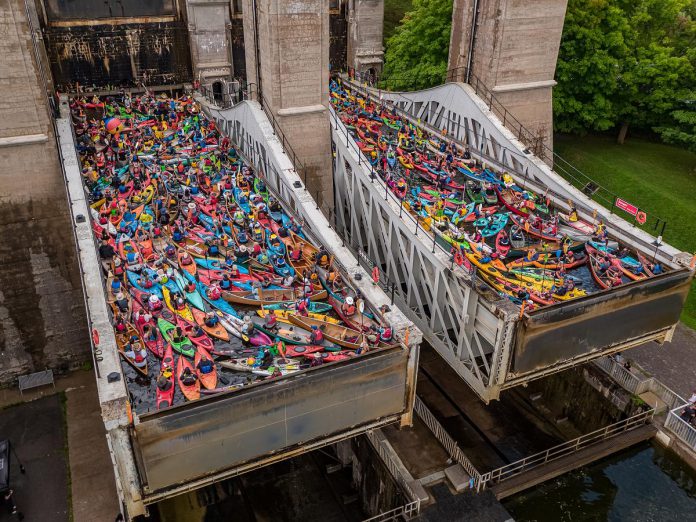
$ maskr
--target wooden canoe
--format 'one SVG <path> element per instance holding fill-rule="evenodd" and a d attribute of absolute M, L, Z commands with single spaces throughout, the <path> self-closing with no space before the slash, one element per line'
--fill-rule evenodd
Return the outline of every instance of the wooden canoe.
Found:
<path fill-rule="evenodd" d="M 355 349 L 359 348 L 365 337 L 360 332 L 347 327 L 307 317 L 300 316 L 293 314 L 288 314 L 288 319 L 294 324 L 306 329 L 311 329 L 312 326 L 317 326 L 322 332 L 325 338 L 330 341 L 346 348 Z"/>

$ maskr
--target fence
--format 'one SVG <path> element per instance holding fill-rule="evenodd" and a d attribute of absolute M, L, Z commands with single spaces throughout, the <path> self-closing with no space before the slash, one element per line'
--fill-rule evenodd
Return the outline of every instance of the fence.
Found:
<path fill-rule="evenodd" d="M 555 171 L 591 198 L 613 211 L 620 195 L 596 181 L 556 153 L 546 145 L 542 136 L 526 128 L 496 97 L 480 78 L 464 66 L 448 70 L 444 73 L 419 77 L 382 76 L 369 82 L 371 86 L 389 90 L 418 90 L 443 84 L 447 82 L 465 81 L 503 124 L 510 131 L 538 157 L 553 167 Z M 634 216 L 632 225 L 652 230 L 656 235 L 663 236 L 668 222 L 662 218 L 639 208 Z M 642 225 L 637 222 L 637 216 L 644 211 L 649 219 Z"/>
<path fill-rule="evenodd" d="M 693 450 L 696 450 L 696 428 L 691 423 L 684 420 L 681 416 L 689 405 L 688 404 L 684 404 L 670 411 L 665 422 L 665 428 L 669 430 L 673 433 Z"/>
<path fill-rule="evenodd" d="M 620 385 L 625 389 L 635 395 L 639 395 L 646 392 L 651 392 L 661 399 L 665 403 L 670 410 L 686 403 L 685 400 L 675 392 L 653 377 L 642 378 L 630 371 L 610 357 L 596 359 L 594 363 L 615 380 Z"/>
<path fill-rule="evenodd" d="M 406 505 L 391 511 L 396 511 L 401 509 L 403 513 L 408 513 L 409 517 L 417 515 L 420 511 L 420 506 L 421 500 L 414 492 L 404 478 L 392 456 L 386 451 L 380 439 L 375 435 L 374 431 L 367 431 L 366 435 L 371 444 L 377 452 L 392 476 L 405 493 L 409 501 Z M 386 520 L 393 520 L 397 514 L 393 514 L 391 518 L 379 518 L 391 512 L 387 512 L 368 519 L 369 521 Z"/>
<path fill-rule="evenodd" d="M 650 409 L 623 420 L 548 449 L 542 452 L 524 458 L 515 462 L 486 473 L 481 477 L 482 487 L 494 485 L 547 463 L 575 453 L 594 444 L 640 427 L 650 422 L 654 414 L 654 409 Z"/>
<path fill-rule="evenodd" d="M 419 416 L 454 460 L 459 463 L 474 480 L 474 485 L 479 492 L 481 485 L 481 475 L 459 447 L 455 440 L 449 435 L 436 418 L 419 397 L 416 396 L 414 409 Z"/>
<path fill-rule="evenodd" d="M 419 511 L 419 505 L 420 501 L 416 502 L 411 502 L 405 505 L 401 506 L 364 520 L 363 522 L 382 522 L 396 520 L 401 520 L 405 519 L 408 520 L 418 515 Z"/>

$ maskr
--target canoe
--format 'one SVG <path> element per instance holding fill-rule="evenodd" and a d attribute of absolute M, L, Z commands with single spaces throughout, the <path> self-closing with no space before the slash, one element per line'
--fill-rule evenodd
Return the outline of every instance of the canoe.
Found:
<path fill-rule="evenodd" d="M 198 345 L 195 356 L 194 364 L 200 384 L 207 389 L 214 389 L 217 385 L 217 373 L 213 359 L 209 352 L 202 347 Z M 208 373 L 202 373 L 198 367 L 199 363 L 204 357 L 212 362 L 212 371 Z"/>
<path fill-rule="evenodd" d="M 364 340 L 364 336 L 359 331 L 343 326 L 309 317 L 305 317 L 294 314 L 289 314 L 288 319 L 294 324 L 306 329 L 311 329 L 312 326 L 317 326 L 322 332 L 326 339 L 334 343 L 347 348 L 355 349 L 359 348 Z"/>
<path fill-rule="evenodd" d="M 175 391 L 175 380 L 174 375 L 175 371 L 173 354 L 171 345 L 167 344 L 162 361 L 160 369 L 160 375 L 162 375 L 163 370 L 168 367 L 171 371 L 171 375 L 168 379 L 171 386 L 166 390 L 160 389 L 159 385 L 155 382 L 156 392 L 156 402 L 158 410 L 172 405 Z"/>
<path fill-rule="evenodd" d="M 356 312 L 351 316 L 347 316 L 342 309 L 342 301 L 332 295 L 328 299 L 329 304 L 331 304 L 338 315 L 347 326 L 358 331 L 367 331 L 371 329 L 371 327 L 378 327 L 379 325 L 373 320 L 365 314 L 360 312 L 358 309 L 357 302 L 355 304 Z"/>
<path fill-rule="evenodd" d="M 116 341 L 119 354 L 137 371 L 141 374 L 146 377 L 148 376 L 148 370 L 147 351 L 136 329 L 132 324 L 128 324 L 126 333 L 116 334 Z M 125 346 L 127 345 L 131 337 L 137 337 L 136 345 L 140 345 L 140 350 L 135 346 L 134 356 L 127 355 Z M 136 358 L 140 358 L 139 362 Z"/>
<path fill-rule="evenodd" d="M 170 322 L 160 317 L 157 322 L 159 328 L 163 336 L 176 352 L 191 358 L 195 355 L 195 350 L 191 340 L 187 337 L 183 337 L 183 339 L 178 342 L 174 341 L 173 337 L 176 326 Z"/>
<path fill-rule="evenodd" d="M 603 273 L 600 267 L 600 261 L 598 256 L 600 255 L 599 251 L 589 245 L 586 245 L 586 249 L 589 259 L 589 265 L 591 274 L 596 283 L 603 289 L 608 289 L 613 287 L 612 279 L 610 271 L 611 269 L 617 270 L 613 265 Z"/>
<path fill-rule="evenodd" d="M 190 401 L 196 400 L 200 398 L 200 382 L 198 378 L 196 379 L 194 384 L 190 385 L 185 385 L 182 380 L 181 377 L 185 369 L 189 368 L 192 373 L 196 375 L 193 365 L 184 356 L 180 356 L 177 363 L 176 372 L 178 384 L 185 398 Z"/>
<path fill-rule="evenodd" d="M 135 299 L 133 304 L 134 316 L 134 320 L 135 326 L 139 333 L 145 345 L 157 358 L 162 359 L 165 348 L 165 342 L 160 333 L 155 322 L 152 318 L 147 322 L 135 320 L 135 314 L 137 313 L 144 312 L 142 305 Z M 157 338 L 148 340 L 145 334 L 144 327 L 148 325 L 151 331 L 155 333 L 156 337 Z"/>

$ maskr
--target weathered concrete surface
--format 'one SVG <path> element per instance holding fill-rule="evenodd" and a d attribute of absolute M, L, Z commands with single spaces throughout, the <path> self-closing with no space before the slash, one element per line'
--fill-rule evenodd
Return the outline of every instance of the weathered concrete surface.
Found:
<path fill-rule="evenodd" d="M 683 324 L 679 323 L 670 343 L 659 345 L 653 342 L 636 347 L 624 353 L 625 358 L 636 362 L 646 371 L 687 400 L 696 388 L 696 332 Z"/>
<path fill-rule="evenodd" d="M 188 24 L 188 29 L 194 77 L 203 83 L 207 80 L 228 79 L 233 76 L 233 66 L 231 62 L 230 44 L 227 33 L 227 27 L 230 23 L 230 6 L 224 2 L 203 2 L 195 0 L 187 0 L 186 5 Z"/>
<path fill-rule="evenodd" d="M 548 148 L 552 148 L 552 90 L 556 64 L 564 20 L 567 0 L 538 0 L 531 2 L 520 0 L 454 0 L 448 70 L 459 69 L 451 75 L 451 80 L 464 81 L 466 75 L 465 68 L 470 65 L 471 70 L 508 110 L 526 127 L 538 136 Z M 478 6 L 478 16 L 474 12 L 474 6 Z M 472 47 L 472 29 L 475 25 L 474 32 Z"/>
<path fill-rule="evenodd" d="M 75 386 L 66 392 L 67 404 L 67 431 L 71 480 L 73 522 L 91 522 L 99 520 L 111 521 L 120 510 L 114 475 L 110 472 L 112 465 L 99 403 L 94 375 L 91 371 L 81 371 L 74 374 L 81 379 Z"/>
<path fill-rule="evenodd" d="M 0 148 L 0 235 L 0 349 L 2 353 L 0 385 L 11 383 L 17 375 L 50 367 L 59 372 L 80 365 L 89 356 L 82 293 L 64 185 L 46 102 L 39 78 L 40 74 L 32 50 L 32 45 L 23 0 L 10 0 L 0 4 L 0 54 L 0 137 L 17 144 Z M 46 135 L 45 142 L 32 142 L 23 138 L 32 135 Z"/>
<path fill-rule="evenodd" d="M 26 474 L 20 474 L 18 462 L 14 455 L 11 456 L 11 486 L 15 492 L 15 502 L 27 521 L 67 522 L 69 518 L 68 511 L 68 465 L 66 461 L 62 406 L 59 394 L 4 409 L 0 414 L 0 437 L 9 439 L 22 463 L 26 468 Z M 1 520 L 13 520 L 6 515 L 4 505 L 2 509 Z"/>
<path fill-rule="evenodd" d="M 328 89 L 329 61 L 329 0 L 286 1 L 278 0 L 244 0 L 244 24 L 247 76 L 248 81 L 255 84 L 251 91 L 261 92 L 270 109 L 275 116 L 289 143 L 307 170 L 307 185 L 326 213 L 333 205 L 333 187 L 331 171 L 331 150 L 328 111 L 329 98 Z"/>
<path fill-rule="evenodd" d="M 355 0 L 349 2 L 348 17 L 347 62 L 348 66 L 359 72 L 369 72 L 380 75 L 384 58 L 383 39 L 384 0 Z"/>

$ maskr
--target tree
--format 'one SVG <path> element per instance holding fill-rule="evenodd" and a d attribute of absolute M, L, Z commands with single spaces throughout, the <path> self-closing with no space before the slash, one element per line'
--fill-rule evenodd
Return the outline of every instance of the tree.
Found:
<path fill-rule="evenodd" d="M 446 76 L 452 16 L 452 0 L 414 0 L 412 10 L 405 15 L 401 25 L 387 41 L 384 72 L 384 87 L 391 89 L 422 89 L 441 83 Z"/>
<path fill-rule="evenodd" d="M 581 133 L 591 130 L 603 131 L 618 128 L 618 142 L 623 142 L 630 125 L 649 130 L 675 117 L 670 115 L 693 89 L 696 65 L 689 39 L 693 39 L 691 10 L 694 0 L 569 0 L 557 70 L 557 86 L 554 93 L 555 126 L 560 131 Z"/>

